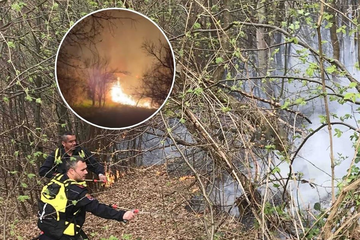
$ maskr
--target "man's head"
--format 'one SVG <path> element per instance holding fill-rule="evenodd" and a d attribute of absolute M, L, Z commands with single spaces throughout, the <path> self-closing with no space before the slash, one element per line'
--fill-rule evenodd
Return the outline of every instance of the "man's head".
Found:
<path fill-rule="evenodd" d="M 62 144 L 65 150 L 65 152 L 71 152 L 76 149 L 75 148 L 77 143 L 76 142 L 76 138 L 75 134 L 74 134 L 70 132 L 65 132 L 61 137 Z"/>
<path fill-rule="evenodd" d="M 87 168 L 87 166 L 85 160 L 79 156 L 74 156 L 67 160 L 66 163 L 66 171 L 69 178 L 70 179 L 77 181 L 84 181 L 87 173 L 88 173 Z"/>

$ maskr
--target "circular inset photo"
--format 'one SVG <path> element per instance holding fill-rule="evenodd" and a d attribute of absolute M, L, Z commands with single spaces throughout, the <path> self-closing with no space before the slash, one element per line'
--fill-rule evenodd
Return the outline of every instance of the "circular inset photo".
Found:
<path fill-rule="evenodd" d="M 108 129 L 124 129 L 138 125 L 153 117 L 165 103 L 173 87 L 175 74 L 175 60 L 172 48 L 167 38 L 160 28 L 147 17 L 137 12 L 125 9 L 112 8 L 97 11 L 87 15 L 74 24 L 62 40 L 57 53 L 55 71 L 56 79 L 61 96 L 69 108 L 81 119 L 97 127 Z"/>

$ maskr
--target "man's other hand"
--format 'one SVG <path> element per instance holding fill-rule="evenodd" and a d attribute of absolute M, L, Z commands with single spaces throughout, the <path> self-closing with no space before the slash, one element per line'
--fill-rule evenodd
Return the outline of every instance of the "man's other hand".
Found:
<path fill-rule="evenodd" d="M 103 174 L 99 174 L 99 180 L 103 181 L 104 182 L 108 181 L 107 180 L 106 176 Z"/>

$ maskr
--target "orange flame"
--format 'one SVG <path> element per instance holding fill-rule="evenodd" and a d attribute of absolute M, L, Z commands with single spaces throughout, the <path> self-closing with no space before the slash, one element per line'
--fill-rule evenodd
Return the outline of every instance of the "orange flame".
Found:
<path fill-rule="evenodd" d="M 120 103 L 126 105 L 143 107 L 151 109 L 152 108 L 154 108 L 151 103 L 150 99 L 137 100 L 133 99 L 130 95 L 126 94 L 122 89 L 122 87 L 120 83 L 120 79 L 119 76 L 117 79 L 117 83 L 113 85 L 110 92 L 111 98 L 113 102 Z"/>
<path fill-rule="evenodd" d="M 119 170 L 116 170 L 116 172 L 114 175 L 113 172 L 109 170 L 106 174 L 107 182 L 105 183 L 105 187 L 110 187 L 115 183 L 115 179 L 120 179 L 118 178 L 124 177 L 125 174 L 120 172 Z"/>
<path fill-rule="evenodd" d="M 110 187 L 114 184 L 115 180 L 115 175 L 110 171 L 106 173 L 106 176 L 107 180 L 105 184 L 105 187 Z"/>

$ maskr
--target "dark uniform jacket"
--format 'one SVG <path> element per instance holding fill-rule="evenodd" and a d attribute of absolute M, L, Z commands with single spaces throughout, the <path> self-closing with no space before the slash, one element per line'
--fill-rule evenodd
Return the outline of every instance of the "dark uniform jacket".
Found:
<path fill-rule="evenodd" d="M 86 212 L 90 212 L 99 217 L 107 219 L 111 219 L 119 221 L 123 221 L 123 216 L 126 211 L 120 211 L 116 210 L 109 206 L 101 203 L 96 199 L 90 196 L 86 187 L 82 185 L 72 184 L 67 187 L 66 195 L 69 202 L 75 203 L 75 205 L 70 204 L 66 209 L 65 216 L 66 214 L 66 220 L 82 227 L 85 221 Z M 59 239 L 54 239 L 48 236 L 49 233 L 44 232 L 39 239 L 42 240 L 57 240 Z M 64 235 L 58 240 L 63 240 L 82 239 L 77 236 L 72 237 L 70 236 Z M 60 181 L 64 181 L 69 178 L 65 173 Z M 75 216 L 75 218 L 73 214 L 79 211 Z"/>
<path fill-rule="evenodd" d="M 70 157 L 66 152 L 65 154 L 65 150 L 63 146 L 59 147 L 59 153 L 61 157 L 62 162 L 56 166 L 55 161 L 55 154 L 56 150 L 51 153 L 46 159 L 42 166 L 41 166 L 39 170 L 39 174 L 42 178 L 44 176 L 48 178 L 51 178 L 58 173 L 65 173 L 65 161 L 70 159 Z M 73 155 L 80 155 L 81 151 L 83 150 L 85 154 L 85 162 L 86 160 L 88 170 L 89 170 L 97 175 L 101 173 L 102 174 L 104 174 L 104 167 L 100 164 L 98 162 L 91 153 L 86 149 L 79 146 L 77 146 L 73 152 Z"/>

